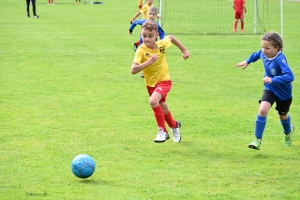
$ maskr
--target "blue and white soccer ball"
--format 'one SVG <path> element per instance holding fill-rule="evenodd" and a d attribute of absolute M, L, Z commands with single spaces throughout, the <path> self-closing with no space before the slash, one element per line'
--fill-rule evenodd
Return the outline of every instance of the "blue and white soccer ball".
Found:
<path fill-rule="evenodd" d="M 88 155 L 84 154 L 79 154 L 81 155 L 78 155 L 72 160 L 71 165 L 71 169 L 74 175 L 79 178 L 87 178 L 91 176 L 94 172 L 95 170 L 95 163 L 92 157 Z"/>

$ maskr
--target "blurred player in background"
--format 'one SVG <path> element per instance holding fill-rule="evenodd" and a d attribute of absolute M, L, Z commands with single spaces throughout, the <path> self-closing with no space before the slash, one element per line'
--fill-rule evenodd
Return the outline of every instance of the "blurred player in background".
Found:
<path fill-rule="evenodd" d="M 236 32 L 237 27 L 239 19 L 241 22 L 241 32 L 244 32 L 244 13 L 246 13 L 245 0 L 234 0 L 233 5 L 234 12 L 235 18 L 234 26 L 233 31 L 234 32 Z"/>
<path fill-rule="evenodd" d="M 148 10 L 152 5 L 153 7 L 154 0 L 146 0 L 147 3 L 138 11 L 130 21 L 131 25 L 135 20 L 136 18 L 140 16 L 140 14 L 143 14 L 143 19 L 148 19 Z M 138 42 L 133 43 L 134 47 L 135 50 L 140 44 L 140 40 L 136 41 Z M 160 18 L 160 16 L 158 15 L 156 16 Z"/>
<path fill-rule="evenodd" d="M 163 39 L 165 35 L 164 31 L 163 30 L 159 24 L 155 20 L 157 16 L 158 12 L 158 9 L 156 7 L 152 6 L 148 9 L 147 14 L 148 18 L 146 19 L 140 19 L 133 21 L 129 28 L 129 34 L 133 35 L 132 34 L 133 30 L 134 29 L 136 25 L 142 25 L 145 21 L 149 21 L 152 22 L 157 23 L 158 27 L 158 30 L 160 39 Z M 135 42 L 134 46 L 134 50 L 135 52 L 138 47 L 138 46 Z M 139 41 L 141 45 L 143 42 L 141 36 Z"/>
<path fill-rule="evenodd" d="M 37 1 L 33 0 L 26 0 L 26 5 L 27 17 L 30 18 L 30 12 L 29 11 L 30 3 L 31 1 L 32 7 L 34 18 L 39 18 L 39 17 L 36 13 L 36 3 L 35 2 Z"/>
<path fill-rule="evenodd" d="M 143 0 L 138 0 L 138 5 L 139 11 L 142 7 L 143 5 Z"/>
<path fill-rule="evenodd" d="M 48 5 L 52 4 L 53 6 L 54 4 L 54 0 L 48 0 Z"/>

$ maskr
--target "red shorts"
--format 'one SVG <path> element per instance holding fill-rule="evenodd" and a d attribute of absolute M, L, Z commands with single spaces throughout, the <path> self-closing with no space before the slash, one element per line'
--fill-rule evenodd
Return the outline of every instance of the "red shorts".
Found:
<path fill-rule="evenodd" d="M 242 12 L 235 12 L 235 19 L 243 19 L 244 17 L 244 13 Z"/>
<path fill-rule="evenodd" d="M 154 93 L 152 92 L 157 92 L 161 94 L 162 96 L 162 98 L 159 103 L 165 102 L 166 100 L 167 95 L 171 89 L 172 85 L 172 81 L 170 80 L 166 81 L 163 81 L 159 83 L 159 84 L 154 87 L 151 87 L 147 86 L 147 88 L 149 96 L 150 96 Z"/>

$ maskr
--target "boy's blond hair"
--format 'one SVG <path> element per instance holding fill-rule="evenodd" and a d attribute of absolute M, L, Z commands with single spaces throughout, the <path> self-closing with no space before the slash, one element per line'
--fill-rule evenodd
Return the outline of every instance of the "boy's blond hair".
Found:
<path fill-rule="evenodd" d="M 152 6 L 148 9 L 148 14 L 150 12 L 158 14 L 156 13 L 158 13 L 158 9 L 156 7 Z"/>

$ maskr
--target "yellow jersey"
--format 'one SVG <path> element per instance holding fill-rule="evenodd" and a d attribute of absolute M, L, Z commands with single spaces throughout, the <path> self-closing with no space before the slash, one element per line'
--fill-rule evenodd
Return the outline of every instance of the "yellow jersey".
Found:
<path fill-rule="evenodd" d="M 148 9 L 153 5 L 149 6 L 148 4 L 146 4 L 141 8 L 140 13 L 143 14 L 143 19 L 148 19 Z"/>
<path fill-rule="evenodd" d="M 171 80 L 170 77 L 168 69 L 168 65 L 166 59 L 165 51 L 170 47 L 171 47 L 172 43 L 169 37 L 167 35 L 165 38 L 156 42 L 157 48 L 158 49 L 153 50 L 146 47 L 145 44 L 141 45 L 137 50 L 133 61 L 135 63 L 141 64 L 147 61 L 151 56 L 151 55 L 155 54 L 159 57 L 158 58 L 155 62 L 150 65 L 142 70 L 144 76 L 144 80 L 147 86 L 151 87 L 155 87 L 158 83 L 163 82 L 161 81 Z"/>
<path fill-rule="evenodd" d="M 138 6 L 143 5 L 143 0 L 138 0 Z"/>

